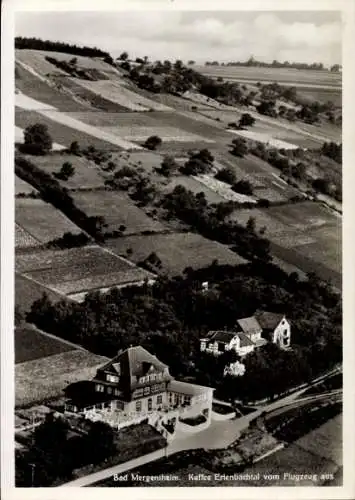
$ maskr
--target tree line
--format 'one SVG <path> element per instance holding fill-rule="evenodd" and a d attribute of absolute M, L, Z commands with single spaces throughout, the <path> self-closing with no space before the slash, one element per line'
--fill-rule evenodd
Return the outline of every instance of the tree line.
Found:
<path fill-rule="evenodd" d="M 57 41 L 43 40 L 38 38 L 32 37 L 15 37 L 15 49 L 27 49 L 60 52 L 76 55 L 88 57 L 110 57 L 109 53 L 102 50 L 96 47 L 80 46 L 73 44 L 66 43 Z"/>

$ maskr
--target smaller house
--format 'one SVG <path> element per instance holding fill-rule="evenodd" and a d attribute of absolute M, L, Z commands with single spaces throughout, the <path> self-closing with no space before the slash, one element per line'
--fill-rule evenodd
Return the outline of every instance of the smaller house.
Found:
<path fill-rule="evenodd" d="M 279 314 L 263 311 L 257 311 L 252 317 L 243 318 L 238 320 L 234 331 L 210 331 L 205 338 L 200 338 L 200 351 L 219 355 L 227 351 L 234 350 L 239 356 L 243 356 L 264 345 L 269 342 L 275 343 L 282 348 L 287 348 L 290 346 L 291 338 L 290 324 L 283 314 Z"/>

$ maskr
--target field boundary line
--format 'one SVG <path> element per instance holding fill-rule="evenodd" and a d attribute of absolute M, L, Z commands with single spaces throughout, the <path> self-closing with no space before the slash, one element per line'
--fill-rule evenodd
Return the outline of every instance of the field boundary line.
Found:
<path fill-rule="evenodd" d="M 92 352 L 80 345 L 72 342 L 53 334 L 44 331 L 38 328 L 35 324 L 31 323 L 29 323 L 34 330 L 43 335 L 55 340 L 73 347 L 73 348 L 77 350 L 81 350 L 87 352 Z M 50 355 L 48 356 L 44 356 L 48 358 L 52 356 Z M 57 354 L 59 353 L 55 353 L 53 355 Z"/>
<path fill-rule="evenodd" d="M 106 252 L 117 258 L 121 259 L 126 262 L 126 263 L 132 267 L 140 269 L 136 264 L 126 258 L 116 254 L 110 249 L 106 247 L 102 246 L 100 247 Z M 153 273 L 149 271 L 146 271 L 147 273 L 151 275 L 152 278 L 156 278 L 157 276 Z M 129 236 L 131 236 L 130 234 Z"/>
<path fill-rule="evenodd" d="M 15 221 L 15 225 L 16 225 L 22 229 L 23 231 L 27 233 L 36 241 L 42 246 L 44 243 L 42 242 L 29 231 L 23 227 L 20 223 L 16 222 L 16 219 Z"/>
<path fill-rule="evenodd" d="M 31 276 L 27 275 L 25 271 L 25 273 L 19 272 L 15 273 L 17 274 L 21 277 L 23 277 L 42 287 L 51 292 L 53 292 L 59 295 L 64 298 L 66 298 L 68 297 L 54 287 L 49 287 L 49 286 L 42 283 L 35 279 Z"/>

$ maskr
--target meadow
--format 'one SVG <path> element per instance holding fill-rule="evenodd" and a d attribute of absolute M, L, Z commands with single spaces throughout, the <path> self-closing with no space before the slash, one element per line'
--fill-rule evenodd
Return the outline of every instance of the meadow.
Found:
<path fill-rule="evenodd" d="M 109 232 L 119 230 L 121 224 L 125 226 L 125 234 L 139 233 L 143 231 L 149 231 L 158 232 L 166 229 L 164 225 L 158 221 L 153 219 L 146 215 L 144 211 L 136 206 L 126 195 L 121 192 L 115 191 L 96 191 L 92 192 L 73 192 L 72 195 L 75 205 L 84 212 L 88 216 L 103 216 L 107 225 L 105 231 Z"/>
<path fill-rule="evenodd" d="M 20 274 L 21 273 L 15 272 L 15 303 L 20 309 L 24 313 L 29 312 L 34 301 L 40 299 L 45 292 L 49 298 L 53 303 L 59 301 L 65 297 L 56 292 L 52 290 L 47 288 L 40 284 L 33 281 L 29 278 Z"/>
<path fill-rule="evenodd" d="M 41 242 L 32 236 L 20 226 L 17 224 L 15 224 L 15 247 L 18 248 L 27 248 L 31 247 L 40 246 Z"/>
<path fill-rule="evenodd" d="M 48 203 L 40 199 L 26 198 L 15 198 L 15 220 L 17 224 L 31 236 L 43 244 L 47 243 L 52 240 L 62 237 L 64 233 L 69 232 L 76 234 L 82 231 L 74 224 L 61 212 Z"/>
<path fill-rule="evenodd" d="M 139 262 L 145 259 L 153 252 L 157 254 L 162 263 L 161 273 L 171 275 L 176 275 L 183 272 L 186 267 L 191 267 L 195 269 L 207 266 L 211 264 L 213 260 L 217 260 L 221 264 L 225 264 L 238 265 L 246 262 L 243 258 L 233 252 L 223 245 L 194 233 L 174 233 L 172 234 L 130 236 L 108 241 L 107 245 L 111 250 L 119 255 L 127 255 L 127 250 L 129 250 L 129 258 L 135 262 Z"/>
<path fill-rule="evenodd" d="M 22 363 L 49 356 L 63 352 L 72 351 L 75 347 L 58 338 L 48 336 L 33 327 L 29 325 L 24 325 L 15 328 L 15 364 Z"/>
<path fill-rule="evenodd" d="M 16 175 L 15 176 L 15 197 L 19 194 L 25 194 L 36 193 L 37 191 L 35 188 L 25 181 Z"/>

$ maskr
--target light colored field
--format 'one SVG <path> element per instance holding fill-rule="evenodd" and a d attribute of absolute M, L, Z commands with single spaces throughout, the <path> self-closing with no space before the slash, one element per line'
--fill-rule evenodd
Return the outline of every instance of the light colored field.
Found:
<path fill-rule="evenodd" d="M 24 131 L 22 128 L 15 126 L 15 143 L 22 144 L 24 143 Z M 55 151 L 60 151 L 65 149 L 65 146 L 62 145 L 55 142 L 53 142 L 52 145 L 52 150 Z"/>
<path fill-rule="evenodd" d="M 328 421 L 316 429 L 296 441 L 297 446 L 309 452 L 325 458 L 334 462 L 339 466 L 343 466 L 342 447 L 342 415 L 338 415 L 338 416 Z"/>
<path fill-rule="evenodd" d="M 121 225 L 126 225 L 126 234 L 135 233 L 148 230 L 151 231 L 160 231 L 166 229 L 161 223 L 147 216 L 143 210 L 135 206 L 133 202 L 123 193 L 114 191 L 101 191 L 99 192 L 76 192 L 72 194 L 76 206 L 85 212 L 89 216 L 103 216 L 108 226 L 106 231 L 118 230 Z"/>
<path fill-rule="evenodd" d="M 42 51 L 27 49 L 15 49 L 15 58 L 17 62 L 23 63 L 31 67 L 35 71 L 42 76 L 46 76 L 48 74 L 63 75 L 67 74 L 64 71 L 56 67 L 47 61 L 46 61 L 44 53 Z"/>
<path fill-rule="evenodd" d="M 15 224 L 15 247 L 18 248 L 25 248 L 39 246 L 41 245 L 41 242 L 36 239 L 32 236 L 20 226 L 17 224 Z"/>
<path fill-rule="evenodd" d="M 48 398 L 52 398 L 63 396 L 63 391 L 68 384 L 83 380 L 88 380 L 95 376 L 97 368 L 106 362 L 107 358 L 90 353 L 87 351 L 78 349 L 38 359 L 17 364 L 15 368 L 15 405 L 18 406 L 40 402 Z"/>
<path fill-rule="evenodd" d="M 162 261 L 162 268 L 161 272 L 173 275 L 182 273 L 185 268 L 190 266 L 195 269 L 201 268 L 210 265 L 216 258 L 220 264 L 226 264 L 237 265 L 247 262 L 242 258 L 223 245 L 214 241 L 209 240 L 195 233 L 176 233 L 172 234 L 167 234 L 124 237 L 107 242 L 111 250 L 121 255 L 125 255 L 128 248 L 134 252 L 129 256 L 134 262 L 138 262 L 146 258 L 154 251 Z"/>
<path fill-rule="evenodd" d="M 52 251 L 48 250 L 16 255 L 16 269 L 35 281 L 62 294 L 70 294 L 99 289 L 112 286 L 139 281 L 152 275 L 148 272 L 137 267 L 132 263 L 113 254 L 109 251 L 95 245 L 91 245 L 86 247 Z"/>
<path fill-rule="evenodd" d="M 99 168 L 95 164 L 84 157 L 79 157 L 75 155 L 65 154 L 51 154 L 53 155 L 40 156 L 36 157 L 34 161 L 32 157 L 28 157 L 29 160 L 34 162 L 37 167 L 50 174 L 58 173 L 62 167 L 63 163 L 68 162 L 72 164 L 75 170 L 74 175 L 66 181 L 58 179 L 58 182 L 69 189 L 82 188 L 96 188 L 104 185 L 104 178 Z"/>
<path fill-rule="evenodd" d="M 231 201 L 235 201 L 241 203 L 257 203 L 254 197 L 249 196 L 237 193 L 231 189 L 230 185 L 216 179 L 206 174 L 205 175 L 193 176 L 193 178 L 197 180 L 221 196 L 226 200 Z"/>
<path fill-rule="evenodd" d="M 102 127 L 103 130 L 123 138 L 127 141 L 145 141 L 148 137 L 156 135 L 166 142 L 172 141 L 181 142 L 196 142 L 194 141 L 212 143 L 215 141 L 203 137 L 185 132 L 180 129 L 172 127 L 141 127 L 133 125 L 124 127 L 120 126 L 112 127 Z"/>
<path fill-rule="evenodd" d="M 37 190 L 32 186 L 28 183 L 16 175 L 15 176 L 15 195 L 22 194 L 29 194 L 33 192 L 37 192 Z"/>
<path fill-rule="evenodd" d="M 133 143 L 123 140 L 112 134 L 74 119 L 67 115 L 63 113 L 55 111 L 42 110 L 40 113 L 52 120 L 59 123 L 90 135 L 99 139 L 103 140 L 119 147 L 123 149 L 141 149 L 140 147 Z"/>
<path fill-rule="evenodd" d="M 190 91 L 188 91 L 184 92 L 183 97 L 190 100 L 198 105 L 205 105 L 209 106 L 213 108 L 224 110 L 231 110 L 235 109 L 234 107 L 226 105 L 206 96 L 197 92 L 188 90 Z"/>
<path fill-rule="evenodd" d="M 170 111 L 173 109 L 169 107 L 142 96 L 128 89 L 124 86 L 119 84 L 119 82 L 107 80 L 101 81 L 89 81 L 73 78 L 72 80 L 80 85 L 101 96 L 133 111 L 148 111 L 151 109 L 158 111 Z"/>
<path fill-rule="evenodd" d="M 70 232 L 74 234 L 81 232 L 79 228 L 75 225 L 62 213 L 51 205 L 39 199 L 25 198 L 16 198 L 15 203 L 15 222 L 36 239 L 42 243 L 46 243 L 56 238 L 62 237 L 65 232 Z"/>
<path fill-rule="evenodd" d="M 27 96 L 21 92 L 16 90 L 15 95 L 15 106 L 17 106 L 23 109 L 34 110 L 56 110 L 56 108 L 48 104 L 43 103 L 39 101 Z"/>
<path fill-rule="evenodd" d="M 275 138 L 269 134 L 259 133 L 252 130 L 235 130 L 229 129 L 229 132 L 245 138 L 250 139 L 266 144 L 266 145 L 280 149 L 298 149 L 298 145 L 293 144 Z"/>
<path fill-rule="evenodd" d="M 43 286 L 16 272 L 15 277 L 15 304 L 19 306 L 21 311 L 25 312 L 29 311 L 33 302 L 38 299 L 42 297 L 43 293 L 46 293 L 51 301 L 55 302 L 64 298 L 64 297 L 53 291 Z"/>
<path fill-rule="evenodd" d="M 227 80 L 231 79 L 236 80 L 258 82 L 269 81 L 275 81 L 282 85 L 288 83 L 296 86 L 301 85 L 332 86 L 341 89 L 342 73 L 332 73 L 327 71 L 301 70 L 290 68 L 269 68 L 241 66 L 237 67 L 225 66 L 196 66 L 193 68 L 202 73 L 212 77 L 216 77 L 220 76 Z"/>

